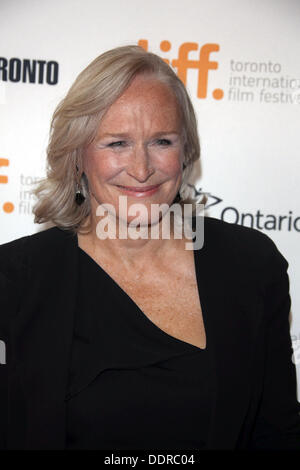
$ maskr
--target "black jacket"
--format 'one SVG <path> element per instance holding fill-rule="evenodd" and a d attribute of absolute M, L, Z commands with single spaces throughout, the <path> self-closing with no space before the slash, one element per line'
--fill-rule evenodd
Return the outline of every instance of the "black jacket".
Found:
<path fill-rule="evenodd" d="M 297 399 L 296 372 L 292 357 L 293 353 L 289 329 L 290 296 L 289 291 L 288 264 L 269 237 L 257 230 L 224 222 L 210 217 L 204 217 L 204 247 L 195 252 L 196 271 L 214 385 L 212 416 L 209 429 L 208 448 L 213 449 L 300 449 L 300 405 Z M 0 338 L 6 344 L 6 363 L 0 365 L 0 448 L 17 449 L 64 449 L 66 436 L 66 408 L 65 397 L 72 340 L 77 278 L 77 236 L 56 227 L 18 239 L 0 246 Z"/>

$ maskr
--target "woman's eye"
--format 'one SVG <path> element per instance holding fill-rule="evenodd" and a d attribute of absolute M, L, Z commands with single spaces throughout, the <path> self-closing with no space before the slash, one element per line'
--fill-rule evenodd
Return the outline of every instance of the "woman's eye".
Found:
<path fill-rule="evenodd" d="M 124 141 L 115 141 L 117 142 L 113 142 L 107 145 L 110 147 L 121 147 L 125 145 L 127 143 Z"/>
<path fill-rule="evenodd" d="M 159 145 L 166 146 L 170 145 L 171 143 L 172 142 L 168 139 L 160 139 L 157 141 Z"/>

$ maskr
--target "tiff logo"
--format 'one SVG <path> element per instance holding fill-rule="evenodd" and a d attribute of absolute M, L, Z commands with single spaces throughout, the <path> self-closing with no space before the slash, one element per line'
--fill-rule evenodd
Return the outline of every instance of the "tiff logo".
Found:
<path fill-rule="evenodd" d="M 207 97 L 208 81 L 208 74 L 209 70 L 216 70 L 218 67 L 218 61 L 210 61 L 210 54 L 213 52 L 218 52 L 220 48 L 218 44 L 208 43 L 203 45 L 200 49 L 199 54 L 199 58 L 196 60 L 189 59 L 189 53 L 192 51 L 198 51 L 198 43 L 186 42 L 179 47 L 178 53 L 178 57 L 172 60 L 170 64 L 170 59 L 162 58 L 165 62 L 173 67 L 177 68 L 177 75 L 186 86 L 187 80 L 187 73 L 188 69 L 198 69 L 198 78 L 197 97 L 202 99 Z M 223 89 L 217 88 L 213 90 L 212 95 L 214 99 L 219 100 L 223 98 L 224 94 Z M 160 50 L 167 53 L 171 48 L 171 42 L 165 40 L 160 43 Z M 142 39 L 138 41 L 138 45 L 148 51 L 148 40 Z"/>
<path fill-rule="evenodd" d="M 11 202 L 5 202 L 4 204 L 3 202 L 2 208 L 5 213 L 9 213 L 13 212 L 14 208 L 14 204 Z M 9 165 L 9 160 L 5 158 L 1 158 L 0 156 L 0 167 L 8 167 Z M 0 184 L 7 184 L 8 182 L 8 176 L 0 174 Z"/>

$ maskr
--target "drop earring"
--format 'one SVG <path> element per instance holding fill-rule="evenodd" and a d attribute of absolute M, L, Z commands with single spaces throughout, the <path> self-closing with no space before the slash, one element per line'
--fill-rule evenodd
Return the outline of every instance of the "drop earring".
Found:
<path fill-rule="evenodd" d="M 85 201 L 85 197 L 82 192 L 81 184 L 77 181 L 76 184 L 75 201 L 78 206 L 79 206 Z M 78 170 L 79 170 L 77 165 L 76 164 L 77 177 L 78 175 Z"/>
<path fill-rule="evenodd" d="M 80 185 L 77 182 L 76 186 L 76 190 L 75 199 L 76 204 L 80 206 L 84 201 L 85 200 L 85 196 L 82 194 Z"/>
<path fill-rule="evenodd" d="M 173 202 L 176 203 L 180 202 L 181 198 L 179 190 Z"/>

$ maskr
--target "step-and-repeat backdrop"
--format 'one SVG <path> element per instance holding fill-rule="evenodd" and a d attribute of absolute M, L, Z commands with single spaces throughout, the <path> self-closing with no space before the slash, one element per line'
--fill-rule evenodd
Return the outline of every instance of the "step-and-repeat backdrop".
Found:
<path fill-rule="evenodd" d="M 197 113 L 201 146 L 201 167 L 196 167 L 191 179 L 195 192 L 208 195 L 206 214 L 230 222 L 252 227 L 265 233 L 272 238 L 289 263 L 290 289 L 292 301 L 291 330 L 294 352 L 292 359 L 296 365 L 298 380 L 298 398 L 300 394 L 300 188 L 300 59 L 300 2 L 296 0 L 151 0 L 144 2 L 137 0 L 111 0 L 107 2 L 96 0 L 2 0 L 0 6 L 0 244 L 43 229 L 33 222 L 32 207 L 35 198 L 30 192 L 33 183 L 45 174 L 45 159 L 50 119 L 55 107 L 65 94 L 79 72 L 97 56 L 107 50 L 121 45 L 138 44 L 166 59 L 185 82 Z"/>

